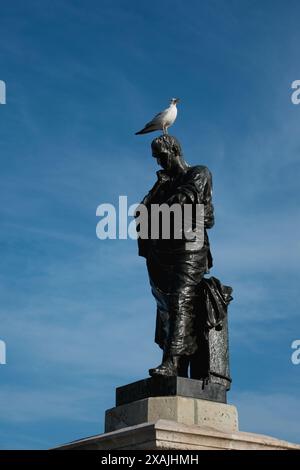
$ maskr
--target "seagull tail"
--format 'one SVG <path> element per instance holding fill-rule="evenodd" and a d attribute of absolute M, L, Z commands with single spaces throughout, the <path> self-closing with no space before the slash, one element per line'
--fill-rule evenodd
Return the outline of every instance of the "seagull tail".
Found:
<path fill-rule="evenodd" d="M 135 135 L 139 135 L 149 133 L 154 131 L 158 129 L 157 128 L 153 126 L 149 127 L 146 127 L 139 131 L 135 133 Z"/>

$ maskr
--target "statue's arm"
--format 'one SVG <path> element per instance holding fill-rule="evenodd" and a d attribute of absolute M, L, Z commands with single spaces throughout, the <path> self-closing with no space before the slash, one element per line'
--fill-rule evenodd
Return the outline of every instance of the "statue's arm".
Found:
<path fill-rule="evenodd" d="M 152 189 L 146 194 L 140 203 L 140 204 L 144 204 L 145 206 L 149 206 L 151 203 L 157 191 L 158 187 L 158 182 L 156 182 Z"/>
<path fill-rule="evenodd" d="M 169 198 L 166 202 L 169 206 L 176 204 L 184 205 L 185 204 L 204 204 L 204 223 L 206 228 L 211 228 L 214 224 L 214 208 L 212 202 L 212 176 L 209 170 L 205 167 L 195 167 L 185 182 L 177 188 L 176 193 Z"/>
<path fill-rule="evenodd" d="M 151 221 L 149 211 L 151 204 L 155 202 L 155 199 L 158 191 L 161 190 L 164 184 L 169 182 L 169 178 L 165 174 L 163 171 L 157 171 L 157 180 L 151 189 L 144 197 L 137 208 L 136 208 L 134 216 L 136 220 L 136 227 L 138 234 L 140 230 L 140 222 L 137 220 L 141 212 L 141 205 L 143 205 L 147 208 L 148 212 L 148 236 L 150 231 Z M 148 254 L 149 244 L 149 238 L 145 239 L 138 236 L 138 255 L 147 258 Z"/>
<path fill-rule="evenodd" d="M 153 203 L 158 191 L 162 189 L 162 187 L 164 184 L 169 182 L 169 179 L 163 171 L 158 171 L 157 174 L 157 180 L 153 186 L 143 199 L 140 204 L 143 204 L 147 206 Z"/>
<path fill-rule="evenodd" d="M 214 207 L 212 203 L 212 176 L 209 170 L 207 170 L 207 177 L 203 195 L 204 213 L 204 226 L 209 229 L 213 227 L 214 223 Z"/>

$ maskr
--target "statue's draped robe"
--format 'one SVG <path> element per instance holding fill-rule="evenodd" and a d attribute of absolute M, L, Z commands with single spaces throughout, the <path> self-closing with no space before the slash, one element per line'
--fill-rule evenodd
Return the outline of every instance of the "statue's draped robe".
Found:
<path fill-rule="evenodd" d="M 172 239 L 144 240 L 139 237 L 139 254 L 147 259 L 147 265 L 152 292 L 157 302 L 157 314 L 155 340 L 166 353 L 183 356 L 190 356 L 195 353 L 198 347 L 199 330 L 203 330 L 197 309 L 199 305 L 199 290 L 202 278 L 212 265 L 212 260 L 206 228 L 212 228 L 214 221 L 212 198 L 212 179 L 209 170 L 203 166 L 190 167 L 176 178 L 170 178 L 164 170 L 157 171 L 158 181 L 142 202 L 148 208 L 149 220 L 149 232 L 151 232 L 151 204 L 190 204 L 195 208 L 196 204 L 204 204 L 204 225 L 203 242 L 187 240 L 184 236 L 180 239 Z M 193 210 L 193 223 L 196 227 L 196 211 Z"/>

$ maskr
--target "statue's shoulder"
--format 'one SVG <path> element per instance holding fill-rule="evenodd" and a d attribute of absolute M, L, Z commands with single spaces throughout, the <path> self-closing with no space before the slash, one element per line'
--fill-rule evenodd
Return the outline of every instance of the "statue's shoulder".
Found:
<path fill-rule="evenodd" d="M 187 171 L 187 175 L 189 175 L 191 177 L 200 177 L 200 176 L 204 178 L 211 178 L 211 173 L 209 169 L 206 166 L 202 165 L 194 165 L 196 166 L 191 166 Z"/>

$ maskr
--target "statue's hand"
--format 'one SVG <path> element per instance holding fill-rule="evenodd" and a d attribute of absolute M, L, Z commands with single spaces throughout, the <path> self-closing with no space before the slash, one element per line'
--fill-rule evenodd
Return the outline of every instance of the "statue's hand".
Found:
<path fill-rule="evenodd" d="M 157 172 L 158 183 L 162 183 L 169 182 L 170 180 L 170 178 L 168 174 L 166 174 L 166 172 L 162 170 L 161 170 Z"/>
<path fill-rule="evenodd" d="M 188 199 L 184 193 L 177 193 L 167 199 L 166 204 L 169 204 L 167 205 L 171 206 L 174 204 L 180 204 L 182 205 L 187 203 L 188 201 Z"/>

